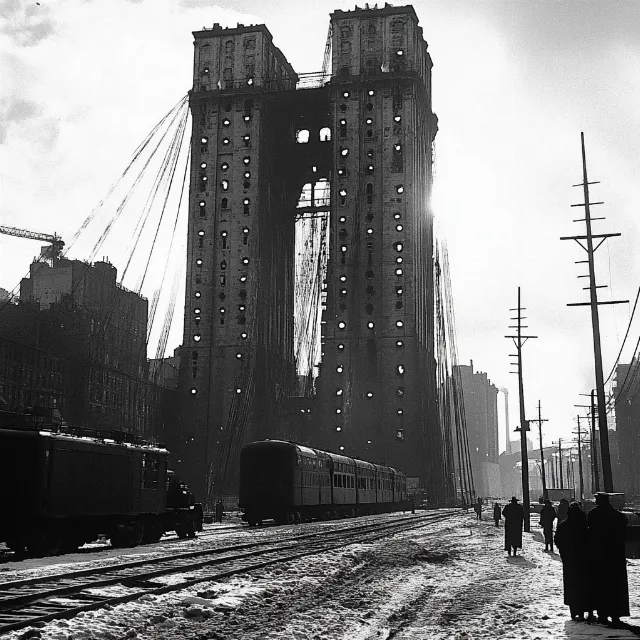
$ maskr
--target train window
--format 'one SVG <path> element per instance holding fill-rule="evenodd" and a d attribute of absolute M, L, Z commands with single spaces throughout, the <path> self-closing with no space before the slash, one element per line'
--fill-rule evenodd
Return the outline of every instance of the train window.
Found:
<path fill-rule="evenodd" d="M 158 459 L 148 454 L 143 454 L 141 464 L 142 462 L 142 487 L 146 489 L 158 490 L 159 468 Z"/>

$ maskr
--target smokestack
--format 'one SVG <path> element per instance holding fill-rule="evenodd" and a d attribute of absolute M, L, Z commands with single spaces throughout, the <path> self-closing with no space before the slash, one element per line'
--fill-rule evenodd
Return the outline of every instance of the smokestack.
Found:
<path fill-rule="evenodd" d="M 504 394 L 505 400 L 505 428 L 506 436 L 505 451 L 507 455 L 511 455 L 512 453 L 510 437 L 509 419 L 508 398 L 508 389 L 502 388 L 499 390 Z"/>

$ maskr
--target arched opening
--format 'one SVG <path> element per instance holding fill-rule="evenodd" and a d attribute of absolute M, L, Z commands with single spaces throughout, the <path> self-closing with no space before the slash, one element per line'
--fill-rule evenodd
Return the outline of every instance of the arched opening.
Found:
<path fill-rule="evenodd" d="M 304 144 L 309 142 L 309 139 L 310 133 L 308 129 L 301 129 L 296 132 L 296 142 L 299 144 Z"/>

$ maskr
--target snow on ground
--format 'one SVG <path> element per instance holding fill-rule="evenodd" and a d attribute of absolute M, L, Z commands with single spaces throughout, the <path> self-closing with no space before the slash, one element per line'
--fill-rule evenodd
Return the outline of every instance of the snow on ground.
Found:
<path fill-rule="evenodd" d="M 476 522 L 474 514 L 459 514 L 455 520 L 403 533 L 374 543 L 352 545 L 344 549 L 275 566 L 219 582 L 204 583 L 187 590 L 157 597 L 146 595 L 136 601 L 105 610 L 86 613 L 72 620 L 52 622 L 37 629 L 7 634 L 7 639 L 38 638 L 45 640 L 97 639 L 188 640 L 445 640 L 580 640 L 640 638 L 640 560 L 628 560 L 632 616 L 625 620 L 633 626 L 628 629 L 613 629 L 603 625 L 571 621 L 562 599 L 561 561 L 558 555 L 545 553 L 541 532 L 535 525 L 531 534 L 524 534 L 523 556 L 508 558 L 503 550 L 503 528 L 496 529 L 491 521 Z"/>

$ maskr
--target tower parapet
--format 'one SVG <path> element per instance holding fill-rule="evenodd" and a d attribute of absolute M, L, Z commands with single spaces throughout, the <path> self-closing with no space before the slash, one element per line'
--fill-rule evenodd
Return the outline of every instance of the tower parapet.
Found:
<path fill-rule="evenodd" d="M 195 51 L 193 85 L 193 91 L 230 90 L 245 90 L 250 92 L 260 88 L 268 90 L 295 89 L 298 76 L 281 51 L 273 45 L 271 33 L 264 24 L 245 26 L 239 23 L 236 28 L 224 28 L 215 23 L 212 28 L 193 33 Z"/>

